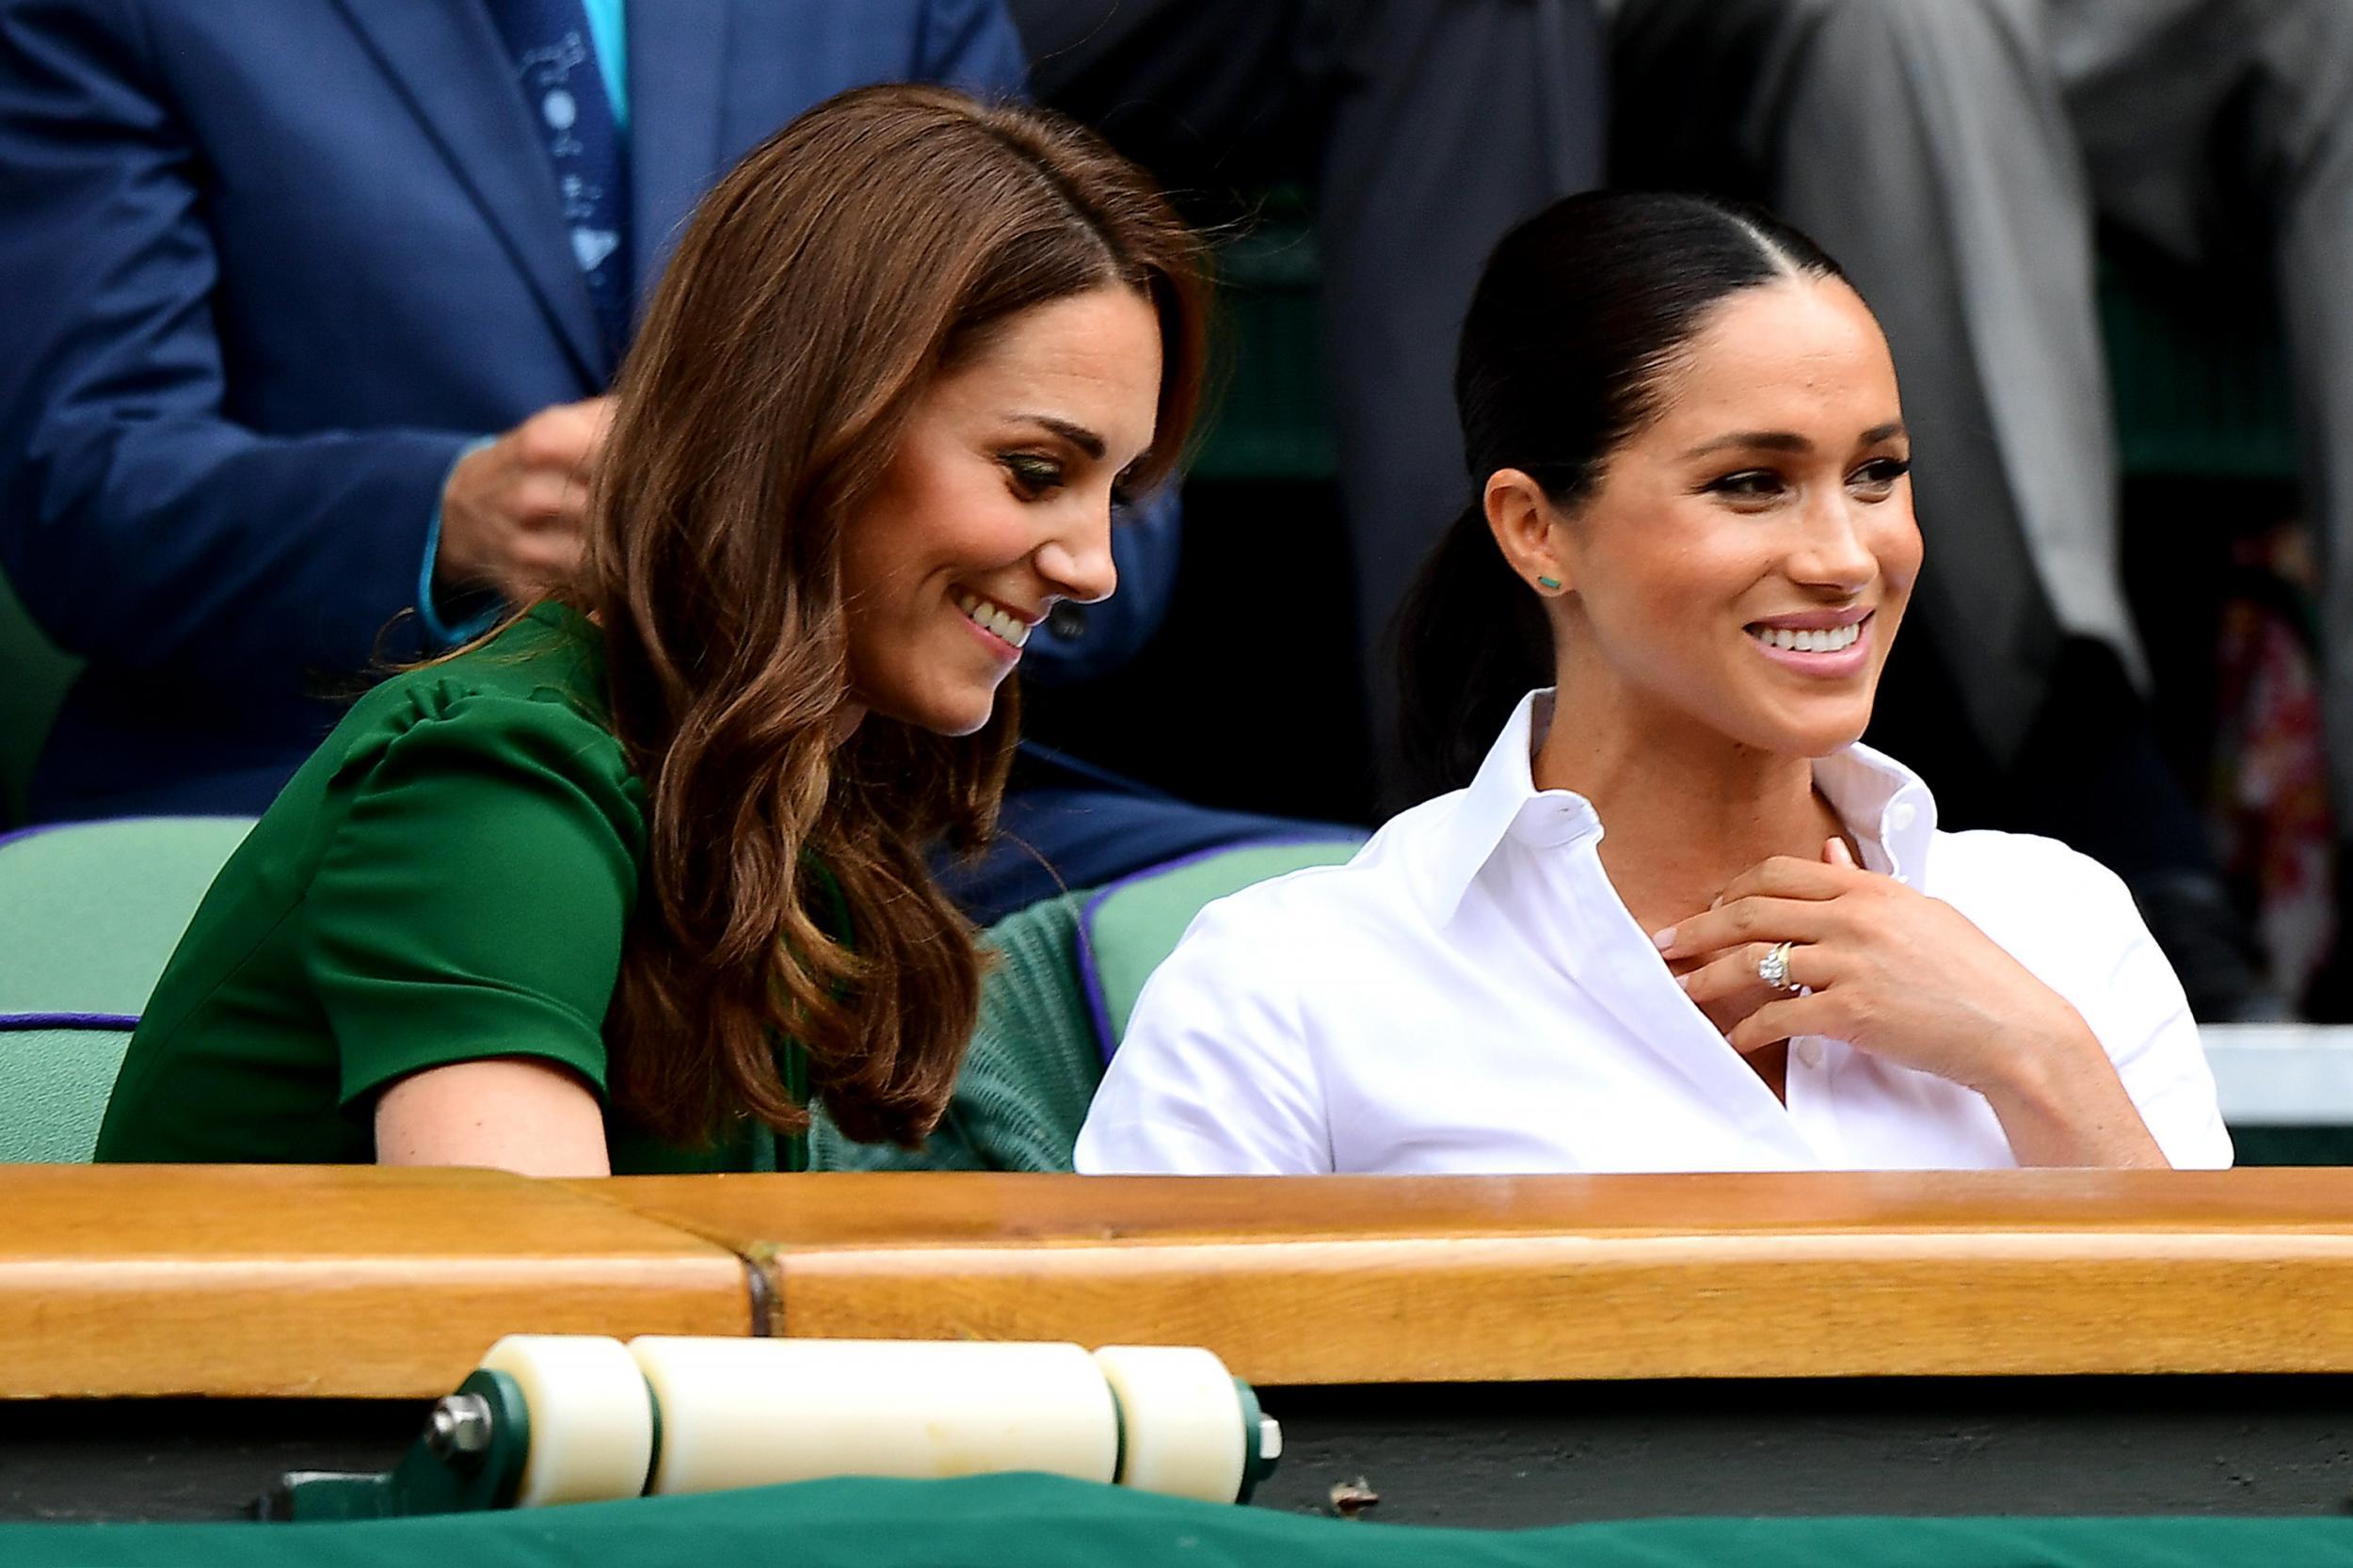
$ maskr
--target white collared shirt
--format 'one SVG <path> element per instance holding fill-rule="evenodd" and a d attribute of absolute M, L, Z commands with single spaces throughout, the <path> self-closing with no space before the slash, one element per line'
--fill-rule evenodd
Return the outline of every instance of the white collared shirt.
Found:
<path fill-rule="evenodd" d="M 2000 1167 L 2016 1163 L 1993 1111 L 1977 1093 L 1828 1038 L 1791 1042 L 1785 1105 L 1684 993 L 1606 876 L 1597 854 L 1604 827 L 1583 796 L 1533 787 L 1530 760 L 1551 696 L 1538 692 L 1523 701 L 1469 787 L 1401 813 L 1346 865 L 1301 871 L 1210 904 L 1146 985 L 1078 1141 L 1077 1168 L 1100 1174 L 1478 1173 Z M 2227 1166 L 2232 1150 L 2184 991 L 2116 875 L 2052 840 L 1993 832 L 1939 833 L 1929 790 L 1895 761 L 1858 744 L 1816 762 L 1816 782 L 1859 843 L 1865 865 L 1949 903 L 2073 1005 L 2101 1041 L 2156 1142 L 2175 1166 Z"/>

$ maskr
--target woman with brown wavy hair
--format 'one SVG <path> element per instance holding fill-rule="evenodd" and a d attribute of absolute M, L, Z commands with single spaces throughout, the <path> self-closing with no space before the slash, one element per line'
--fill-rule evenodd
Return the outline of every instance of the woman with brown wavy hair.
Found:
<path fill-rule="evenodd" d="M 925 848 L 988 839 L 1015 731 L 1014 696 L 999 689 L 1050 605 L 1111 593 L 1110 515 L 1115 490 L 1165 477 L 1189 427 L 1201 382 L 1203 296 L 1199 248 L 1143 174 L 1066 121 L 924 87 L 850 92 L 808 113 L 751 154 L 700 205 L 622 370 L 580 580 L 461 652 L 390 680 L 357 704 L 224 870 L 163 977 L 120 1075 L 98 1148 L 102 1160 L 460 1162 L 547 1174 L 797 1165 L 812 1099 L 856 1139 L 920 1141 L 944 1108 L 977 1007 L 981 963 L 968 923 L 931 883 Z"/>

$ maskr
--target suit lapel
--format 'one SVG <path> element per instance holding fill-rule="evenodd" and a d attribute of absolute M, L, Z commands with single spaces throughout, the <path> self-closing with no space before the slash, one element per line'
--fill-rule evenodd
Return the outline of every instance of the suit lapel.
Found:
<path fill-rule="evenodd" d="M 725 80 L 731 7 L 728 0 L 662 0 L 658 24 L 648 3 L 632 7 L 628 40 L 632 170 L 633 262 L 641 305 L 671 253 L 687 216 L 718 172 L 723 152 Z"/>
<path fill-rule="evenodd" d="M 508 70 L 507 52 L 478 0 L 334 0 L 347 21 L 398 88 L 527 280 L 585 383 L 600 390 L 610 375 L 590 296 L 572 255 L 554 185 L 533 122 Z"/>

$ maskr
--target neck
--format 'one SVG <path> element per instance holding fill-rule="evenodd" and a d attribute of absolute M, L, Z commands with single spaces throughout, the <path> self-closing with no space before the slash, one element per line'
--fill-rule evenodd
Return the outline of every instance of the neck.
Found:
<path fill-rule="evenodd" d="M 1820 859 L 1826 838 L 1843 830 L 1834 811 L 1814 790 L 1812 759 L 1748 746 L 1698 721 L 1622 692 L 1593 691 L 1562 670 L 1553 724 L 1532 764 L 1537 788 L 1571 790 L 1590 800 L 1607 831 L 1599 852 L 1606 872 L 1637 920 L 1664 925 L 1705 908 L 1734 877 L 1772 855 Z"/>

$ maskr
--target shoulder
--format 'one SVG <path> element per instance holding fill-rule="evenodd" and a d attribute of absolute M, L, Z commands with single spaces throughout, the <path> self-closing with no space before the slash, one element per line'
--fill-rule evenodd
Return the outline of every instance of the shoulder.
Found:
<path fill-rule="evenodd" d="M 1279 987 L 1286 996 L 1314 1000 L 1321 977 L 1362 976 L 1367 962 L 1408 963 L 1431 942 L 1433 931 L 1416 876 L 1429 826 L 1448 802 L 1440 799 L 1413 808 L 1387 823 L 1346 862 L 1294 871 L 1214 900 L 1197 913 L 1166 965 L 1225 988 Z"/>
<path fill-rule="evenodd" d="M 1988 830 L 1935 833 L 1925 890 L 1957 904 L 1965 901 L 2047 908 L 2053 903 L 2101 907 L 2131 906 L 2130 895 L 2121 878 L 2099 862 L 2058 840 L 2036 835 Z"/>
<path fill-rule="evenodd" d="M 1977 830 L 1935 834 L 1923 890 L 1954 905 L 1996 942 L 2050 980 L 2054 971 L 2109 974 L 2122 954 L 2151 941 L 2128 888 L 2110 869 L 2057 840 L 2033 835 Z"/>
<path fill-rule="evenodd" d="M 643 834 L 645 793 L 620 741 L 605 722 L 600 669 L 567 640 L 527 633 L 528 621 L 453 659 L 399 673 L 367 694 L 339 725 L 328 743 L 328 789 L 335 793 L 446 784 L 470 795 L 504 784 L 512 790 L 562 790 L 588 800 L 632 841 Z"/>

